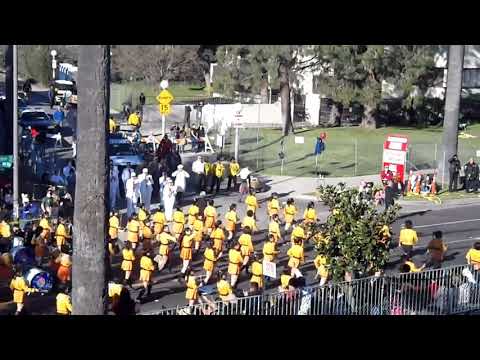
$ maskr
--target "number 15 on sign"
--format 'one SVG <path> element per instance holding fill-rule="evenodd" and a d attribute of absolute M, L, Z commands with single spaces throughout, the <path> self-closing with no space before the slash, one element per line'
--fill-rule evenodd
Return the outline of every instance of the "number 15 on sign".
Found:
<path fill-rule="evenodd" d="M 159 106 L 159 110 L 162 115 L 166 115 L 171 113 L 171 105 L 169 104 L 160 104 Z"/>

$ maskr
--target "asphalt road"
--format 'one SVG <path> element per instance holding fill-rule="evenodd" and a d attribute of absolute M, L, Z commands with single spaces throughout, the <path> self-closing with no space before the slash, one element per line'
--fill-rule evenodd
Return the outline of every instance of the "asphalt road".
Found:
<path fill-rule="evenodd" d="M 471 205 L 454 208 L 428 211 L 410 212 L 406 206 L 401 212 L 401 216 L 393 225 L 394 238 L 398 240 L 398 234 L 402 225 L 407 218 L 412 220 L 420 238 L 413 259 L 417 265 L 422 264 L 425 256 L 425 248 L 434 230 L 442 230 L 444 234 L 444 240 L 448 244 L 447 259 L 443 266 L 457 265 L 465 263 L 465 253 L 480 236 L 480 205 Z M 170 274 L 165 268 L 160 274 L 156 270 L 153 277 L 154 283 L 151 296 L 139 308 L 140 313 L 149 313 L 157 311 L 163 307 L 170 307 L 186 304 L 185 295 L 185 286 L 177 280 L 181 265 L 177 249 L 172 256 L 173 261 Z M 261 206 L 257 214 L 258 218 L 257 225 L 260 231 L 253 236 L 255 250 L 261 252 L 268 225 L 264 195 L 258 194 Z M 30 308 L 32 313 L 51 314 L 55 313 L 55 300 L 54 295 L 41 297 L 33 296 Z M 230 204 L 238 201 L 238 194 L 222 192 L 215 198 L 219 218 L 223 220 Z M 315 272 L 312 262 L 316 255 L 312 246 L 306 245 L 306 262 L 301 269 L 307 280 L 307 284 L 315 284 L 314 276 Z M 397 270 L 400 258 L 398 249 L 392 249 L 387 272 L 392 272 Z M 281 273 L 287 262 L 286 252 L 289 245 L 281 248 L 277 269 L 277 273 Z M 193 260 L 193 271 L 203 276 L 203 258 L 201 254 Z M 60 168 L 71 155 L 71 151 L 60 151 L 56 168 Z M 328 208 L 318 203 L 316 207 L 318 217 L 322 222 L 328 215 Z M 239 280 L 239 288 L 247 289 L 249 285 L 249 278 L 243 273 Z M 122 273 L 119 268 L 120 264 L 120 258 L 116 257 L 113 262 L 113 270 L 116 275 L 122 277 Z M 37 104 L 50 111 L 43 94 L 36 98 Z M 306 201 L 296 200 L 300 217 L 306 206 Z M 224 251 L 224 255 L 219 264 L 219 269 L 226 269 L 227 264 L 226 259 L 228 255 Z M 245 205 L 241 204 L 237 207 L 240 221 L 245 214 Z M 277 282 L 273 282 L 265 289 L 270 292 L 276 288 Z M 184 209 L 187 210 L 190 204 L 191 197 L 186 199 Z M 134 283 L 134 288 L 139 289 L 140 283 Z M 138 273 L 133 273 L 133 279 L 138 279 Z M 289 243 L 289 234 L 283 238 Z M 287 194 L 280 201 L 286 201 Z M 135 297 L 137 290 L 131 293 Z M 222 188 L 226 185 L 224 181 Z"/>

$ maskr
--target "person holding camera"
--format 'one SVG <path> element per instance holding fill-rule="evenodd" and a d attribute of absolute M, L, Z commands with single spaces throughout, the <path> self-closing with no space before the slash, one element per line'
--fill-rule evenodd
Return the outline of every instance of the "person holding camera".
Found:
<path fill-rule="evenodd" d="M 456 191 L 457 191 L 457 186 L 459 175 L 459 173 L 461 169 L 461 165 L 456 154 L 455 154 L 448 160 L 449 164 L 449 192 Z"/>

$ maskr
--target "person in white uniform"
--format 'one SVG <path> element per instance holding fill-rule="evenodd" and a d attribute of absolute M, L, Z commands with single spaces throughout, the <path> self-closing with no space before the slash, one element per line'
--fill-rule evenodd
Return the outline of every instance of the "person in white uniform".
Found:
<path fill-rule="evenodd" d="M 172 173 L 172 177 L 176 178 L 175 179 L 175 183 L 177 195 L 177 202 L 180 203 L 183 197 L 183 193 L 185 192 L 186 188 L 186 179 L 190 177 L 190 176 L 187 171 L 183 170 L 183 165 L 178 165 L 176 171 Z"/>
<path fill-rule="evenodd" d="M 131 176 L 134 171 L 131 167 L 130 165 L 132 164 L 128 163 L 127 165 L 128 166 L 123 169 L 121 177 L 123 185 L 123 189 L 126 197 L 126 185 L 127 181 Z"/>
<path fill-rule="evenodd" d="M 153 189 L 153 177 L 149 174 L 148 173 L 148 168 L 143 168 L 142 173 L 139 177 L 139 181 L 140 185 L 139 184 L 141 204 L 142 203 L 143 203 L 145 208 L 149 213 L 150 211 L 151 200 Z"/>
<path fill-rule="evenodd" d="M 119 173 L 118 168 L 119 167 L 115 166 L 110 168 L 110 211 L 112 211 L 116 209 L 116 204 L 117 200 L 119 197 L 119 179 L 118 175 Z"/>
<path fill-rule="evenodd" d="M 163 199 L 165 212 L 165 216 L 167 221 L 171 221 L 172 220 L 173 210 L 175 204 L 176 192 L 176 188 L 174 184 L 173 183 L 172 179 L 168 178 L 164 187 L 163 192 Z"/>
<path fill-rule="evenodd" d="M 130 218 L 135 212 L 135 207 L 137 203 L 138 199 L 137 195 L 138 191 L 138 180 L 135 173 L 132 173 L 130 178 L 126 181 L 126 189 L 127 211 L 127 217 Z"/>

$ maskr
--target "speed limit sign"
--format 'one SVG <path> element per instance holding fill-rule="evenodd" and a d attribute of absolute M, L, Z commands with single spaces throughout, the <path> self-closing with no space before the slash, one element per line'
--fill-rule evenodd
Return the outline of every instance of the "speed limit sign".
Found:
<path fill-rule="evenodd" d="M 171 113 L 171 105 L 169 104 L 160 104 L 159 106 L 159 110 L 162 115 L 166 115 Z"/>

